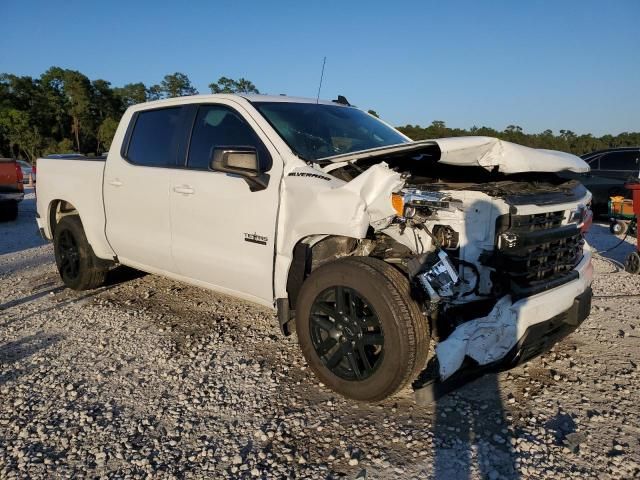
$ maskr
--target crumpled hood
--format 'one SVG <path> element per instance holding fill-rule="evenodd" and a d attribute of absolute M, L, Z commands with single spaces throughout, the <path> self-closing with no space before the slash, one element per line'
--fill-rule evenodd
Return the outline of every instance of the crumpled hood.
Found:
<path fill-rule="evenodd" d="M 578 173 L 588 172 L 591 168 L 579 157 L 568 153 L 552 150 L 536 149 L 489 137 L 458 137 L 434 140 L 441 150 L 440 163 L 465 166 L 481 166 L 489 170 L 497 167 L 500 172 L 507 174 L 529 172 L 549 172 L 570 171 Z"/>
<path fill-rule="evenodd" d="M 333 162 L 346 162 L 403 152 L 417 151 L 431 145 L 437 145 L 441 153 L 439 161 L 445 164 L 463 166 L 479 166 L 491 170 L 497 168 L 500 173 L 511 174 L 529 172 L 548 172 L 571 171 L 577 173 L 584 173 L 590 170 L 589 166 L 579 157 L 568 153 L 550 150 L 536 149 L 490 137 L 470 136 L 438 139 L 413 142 L 335 156 L 324 159 Z"/>

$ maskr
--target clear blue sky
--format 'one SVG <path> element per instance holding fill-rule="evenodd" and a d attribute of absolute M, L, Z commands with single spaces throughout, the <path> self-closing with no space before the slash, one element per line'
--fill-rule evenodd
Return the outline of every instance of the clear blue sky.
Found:
<path fill-rule="evenodd" d="M 500 129 L 516 123 L 529 132 L 564 129 L 599 134 L 640 130 L 640 0 L 510 1 L 300 1 L 158 1 L 135 0 L 100 2 L 72 0 L 57 1 L 1 0 L 0 72 L 37 76 L 53 65 L 76 69 L 93 79 L 103 78 L 118 86 L 131 82 L 158 83 L 165 74 L 179 71 L 187 74 L 201 93 L 208 93 L 207 85 L 221 76 L 249 78 L 264 92 L 316 97 L 323 55 L 328 57 L 321 97 L 334 98 L 339 92 L 359 107 L 375 109 L 386 120 L 396 125 L 413 124 L 427 125 L 434 120 L 444 120 L 451 127 L 489 126 Z"/>

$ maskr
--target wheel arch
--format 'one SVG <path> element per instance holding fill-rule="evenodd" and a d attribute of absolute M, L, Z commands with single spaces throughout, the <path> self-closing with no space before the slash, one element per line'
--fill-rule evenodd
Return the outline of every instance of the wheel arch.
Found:
<path fill-rule="evenodd" d="M 87 219 L 87 211 L 84 212 L 70 201 L 60 198 L 52 200 L 49 204 L 46 215 L 46 226 L 49 230 L 51 240 L 53 240 L 56 227 L 62 218 L 74 215 L 78 217 L 85 233 L 88 242 L 98 258 L 109 261 L 116 261 L 116 256 L 107 241 L 104 229 L 104 224 L 96 223 L 96 219 L 100 223 L 100 219 L 91 218 Z"/>
<path fill-rule="evenodd" d="M 402 245 L 390 237 L 382 233 L 375 235 L 371 229 L 364 238 L 360 238 L 344 235 L 329 235 L 325 234 L 307 235 L 296 242 L 292 250 L 284 284 L 286 296 L 282 295 L 276 299 L 276 306 L 280 325 L 283 334 L 288 336 L 291 332 L 290 325 L 295 312 L 298 295 L 306 278 L 316 269 L 323 264 L 348 256 L 357 256 L 366 257 L 376 255 L 375 251 L 377 246 L 386 241 L 394 245 Z"/>
<path fill-rule="evenodd" d="M 53 238 L 56 226 L 60 221 L 63 216 L 72 215 L 80 215 L 76 207 L 72 203 L 62 199 L 54 199 L 49 204 L 47 218 L 49 230 L 51 234 L 51 238 Z M 83 220 L 80 218 L 81 224 Z"/>
<path fill-rule="evenodd" d="M 352 237 L 339 235 L 310 235 L 299 240 L 293 248 L 292 257 L 287 276 L 286 285 L 287 295 L 290 307 L 294 310 L 298 294 L 303 282 L 311 272 L 321 265 L 329 261 L 351 254 L 360 239 Z"/>

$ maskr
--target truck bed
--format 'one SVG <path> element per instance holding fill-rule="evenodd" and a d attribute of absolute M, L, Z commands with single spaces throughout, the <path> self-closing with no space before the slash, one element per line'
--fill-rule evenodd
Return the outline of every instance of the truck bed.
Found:
<path fill-rule="evenodd" d="M 113 254 L 110 250 L 104 233 L 105 227 L 105 218 L 102 195 L 105 158 L 101 157 L 56 156 L 52 158 L 38 158 L 37 165 L 39 179 L 37 195 L 37 212 L 42 217 L 48 216 L 42 223 L 44 236 L 51 240 L 53 236 L 50 219 L 57 200 L 63 199 L 77 209 L 83 222 L 87 238 L 98 256 L 109 259 Z"/>

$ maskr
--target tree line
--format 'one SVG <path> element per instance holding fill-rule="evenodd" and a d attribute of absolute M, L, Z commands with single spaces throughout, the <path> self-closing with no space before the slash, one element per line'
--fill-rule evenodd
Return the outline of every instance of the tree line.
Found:
<path fill-rule="evenodd" d="M 608 134 L 598 137 L 591 134 L 583 134 L 579 135 L 570 130 L 561 129 L 557 135 L 549 128 L 541 133 L 525 133 L 521 127 L 516 125 L 509 125 L 502 131 L 485 126 L 481 127 L 474 126 L 469 129 L 451 128 L 446 126 L 445 121 L 433 121 L 431 125 L 423 128 L 417 125 L 408 125 L 397 128 L 413 140 L 419 140 L 448 137 L 467 136 L 471 135 L 495 137 L 511 142 L 535 148 L 558 150 L 580 155 L 598 150 L 617 147 L 640 146 L 640 132 L 624 132 L 617 135 Z"/>
<path fill-rule="evenodd" d="M 0 156 L 22 158 L 32 161 L 39 156 L 51 153 L 62 153 L 77 152 L 87 154 L 99 154 L 108 150 L 121 116 L 129 106 L 142 102 L 167 98 L 199 94 L 186 75 L 178 72 L 166 75 L 160 83 L 148 86 L 141 82 L 127 84 L 121 87 L 114 87 L 104 79 L 91 80 L 79 71 L 52 67 L 37 78 L 0 73 Z M 254 83 L 242 78 L 237 80 L 222 77 L 208 85 L 212 93 L 259 93 Z"/>
<path fill-rule="evenodd" d="M 158 84 L 148 86 L 141 82 L 131 83 L 116 88 L 104 79 L 91 80 L 79 71 L 52 66 L 38 78 L 0 73 L 0 156 L 15 157 L 32 161 L 39 156 L 54 153 L 77 152 L 92 155 L 108 151 L 120 118 L 128 106 L 147 101 L 197 94 L 197 90 L 185 74 L 178 72 L 166 75 Z M 623 133 L 617 136 L 607 135 L 596 137 L 589 134 L 577 135 L 569 130 L 561 130 L 557 136 L 550 129 L 538 134 L 526 134 L 520 126 L 510 125 L 503 132 L 487 127 L 473 127 L 468 130 L 447 127 L 443 121 L 434 121 L 430 126 L 406 125 L 398 129 L 414 140 L 452 136 L 475 135 L 491 136 L 533 147 L 561 150 L 579 154 L 598 149 L 621 146 L 640 145 L 640 133 Z M 255 85 L 245 78 L 234 79 L 223 76 L 209 85 L 210 93 L 260 93 Z M 375 111 L 369 109 L 370 114 L 377 115 Z"/>

